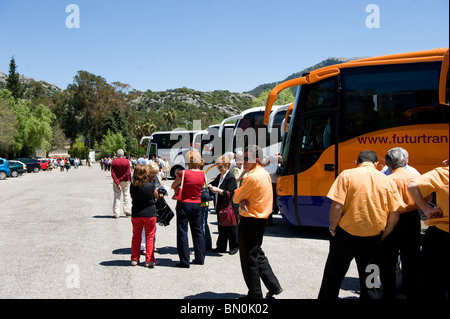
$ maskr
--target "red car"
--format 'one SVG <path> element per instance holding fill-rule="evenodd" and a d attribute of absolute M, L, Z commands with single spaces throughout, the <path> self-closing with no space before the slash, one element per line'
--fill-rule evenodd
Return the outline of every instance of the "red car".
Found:
<path fill-rule="evenodd" d="M 36 159 L 36 160 L 40 165 L 42 170 L 47 170 L 49 163 L 49 161 L 45 159 Z"/>

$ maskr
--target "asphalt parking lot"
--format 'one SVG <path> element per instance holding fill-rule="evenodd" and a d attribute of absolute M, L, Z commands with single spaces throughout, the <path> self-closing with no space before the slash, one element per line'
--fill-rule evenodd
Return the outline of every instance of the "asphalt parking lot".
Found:
<path fill-rule="evenodd" d="M 77 170 L 31 173 L 15 178 L 8 178 L 0 182 L 0 298 L 77 299 L 81 298 L 122 299 L 142 298 L 157 299 L 235 299 L 247 293 L 240 267 L 239 256 L 207 252 L 205 265 L 192 265 L 188 270 L 175 267 L 177 261 L 175 218 L 168 227 L 157 226 L 156 245 L 159 252 L 155 254 L 161 264 L 150 269 L 139 265 L 135 267 L 130 266 L 132 228 L 130 218 L 122 216 L 118 219 L 112 218 L 113 193 L 110 172 L 101 171 L 98 164 L 91 169 L 83 165 Z M 274 216 L 274 225 L 267 228 L 263 244 L 263 248 L 284 290 L 276 299 L 313 299 L 317 298 L 328 250 L 327 232 L 322 229 L 302 229 L 286 224 L 280 216 Z M 357 298 L 359 286 L 356 266 L 353 261 L 341 288 L 340 298 Z M 214 246 L 217 235 L 216 214 L 210 214 L 209 221 Z M 169 198 L 169 203 L 173 209 L 175 203 Z M 171 181 L 162 182 L 170 186 Z"/>

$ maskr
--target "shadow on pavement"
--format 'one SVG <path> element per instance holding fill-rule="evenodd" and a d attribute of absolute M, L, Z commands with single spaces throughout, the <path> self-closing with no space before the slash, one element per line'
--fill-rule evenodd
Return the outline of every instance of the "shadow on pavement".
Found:
<path fill-rule="evenodd" d="M 109 260 L 111 261 L 106 261 L 100 262 L 100 265 L 105 266 L 123 267 L 125 266 L 129 267 L 131 262 L 130 260 Z"/>
<path fill-rule="evenodd" d="M 232 293 L 217 293 L 209 291 L 208 292 L 204 292 L 193 295 L 186 296 L 184 299 L 236 299 L 239 297 L 243 296 L 242 294 Z"/>
<path fill-rule="evenodd" d="M 113 215 L 111 214 L 109 215 L 96 215 L 92 216 L 92 218 L 103 219 L 114 219 Z M 124 215 L 120 215 L 122 216 L 119 216 L 119 218 L 125 218 L 129 219 L 131 218 Z"/>
<path fill-rule="evenodd" d="M 264 236 L 280 237 L 291 238 L 305 238 L 323 240 L 329 240 L 330 234 L 328 228 L 322 227 L 295 226 L 290 225 L 284 221 L 281 215 L 272 215 L 273 225 L 271 226 L 267 226 L 265 231 Z"/>

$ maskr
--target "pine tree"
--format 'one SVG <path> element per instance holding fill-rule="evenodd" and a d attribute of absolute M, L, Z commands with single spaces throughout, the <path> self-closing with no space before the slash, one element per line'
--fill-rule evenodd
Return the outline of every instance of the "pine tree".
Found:
<path fill-rule="evenodd" d="M 10 62 L 9 69 L 9 73 L 6 82 L 6 88 L 11 92 L 13 96 L 16 100 L 22 97 L 23 93 L 19 79 L 19 75 L 16 71 L 16 64 L 14 58 L 15 57 L 12 57 Z"/>

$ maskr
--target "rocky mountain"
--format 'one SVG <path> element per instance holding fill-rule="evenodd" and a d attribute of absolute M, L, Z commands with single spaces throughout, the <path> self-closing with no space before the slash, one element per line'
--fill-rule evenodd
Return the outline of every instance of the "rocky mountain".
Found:
<path fill-rule="evenodd" d="M 43 89 L 46 95 L 50 95 L 54 92 L 57 91 L 61 91 L 61 89 L 55 85 L 41 80 L 42 81 L 37 81 L 32 78 L 19 74 L 19 79 L 23 86 L 25 91 L 25 96 L 27 91 L 32 89 L 36 87 L 39 87 Z M 7 74 L 0 70 L 0 89 L 6 88 L 6 84 Z"/>
<path fill-rule="evenodd" d="M 260 85 L 248 92 L 236 93 L 220 90 L 205 92 L 197 91 L 192 89 L 184 88 L 155 92 L 148 90 L 144 92 L 137 102 L 138 108 L 146 110 L 148 112 L 155 110 L 156 111 L 165 107 L 171 107 L 178 112 L 194 114 L 197 116 L 202 114 L 208 117 L 214 117 L 217 122 L 224 118 L 241 113 L 244 110 L 253 106 L 252 100 L 265 91 L 273 88 L 278 84 L 287 80 L 301 76 L 305 73 L 327 66 L 346 62 L 356 60 L 361 58 L 330 57 L 312 66 L 295 73 L 280 81 Z M 293 95 L 296 93 L 296 88 L 292 88 Z M 188 117 L 188 114 L 184 114 Z"/>
<path fill-rule="evenodd" d="M 356 57 L 352 58 L 338 57 L 330 57 L 310 67 L 308 67 L 298 72 L 292 74 L 283 80 L 281 81 L 263 84 L 258 86 L 254 89 L 250 91 L 245 92 L 254 96 L 258 96 L 264 91 L 273 89 L 278 84 L 288 80 L 300 77 L 304 74 L 320 68 L 328 66 L 365 58 L 366 57 Z M 296 88 L 292 88 L 294 96 L 296 92 Z"/>
<path fill-rule="evenodd" d="M 252 102 L 255 96 L 247 93 L 233 93 L 228 91 L 218 90 L 207 92 L 196 91 L 196 90 L 185 88 L 181 88 L 179 89 L 169 90 L 157 92 L 147 91 L 141 96 L 142 101 L 141 101 L 140 105 L 149 111 L 165 107 L 171 107 L 177 110 L 182 106 L 190 105 L 199 108 L 216 111 L 227 116 L 235 115 L 252 106 Z"/>
<path fill-rule="evenodd" d="M 252 106 L 252 100 L 263 92 L 271 89 L 280 83 L 293 78 L 299 77 L 303 74 L 319 68 L 331 65 L 355 60 L 360 58 L 331 57 L 312 66 L 292 74 L 283 80 L 259 85 L 254 89 L 248 92 L 236 93 L 222 90 L 218 90 L 207 92 L 198 91 L 186 88 L 172 89 L 164 91 L 154 92 L 150 90 L 145 91 L 132 103 L 134 107 L 148 112 L 153 111 L 157 111 L 165 107 L 171 107 L 178 112 L 194 113 L 197 115 L 206 114 L 214 114 L 216 119 L 238 114 L 244 110 Z M 25 97 L 27 91 L 37 87 L 44 90 L 46 95 L 50 95 L 56 91 L 61 91 L 61 89 L 54 85 L 45 81 L 38 81 L 20 74 L 20 79 L 25 87 Z M 5 88 L 7 75 L 0 70 L 0 89 Z M 296 88 L 293 88 L 294 95 Z"/>

